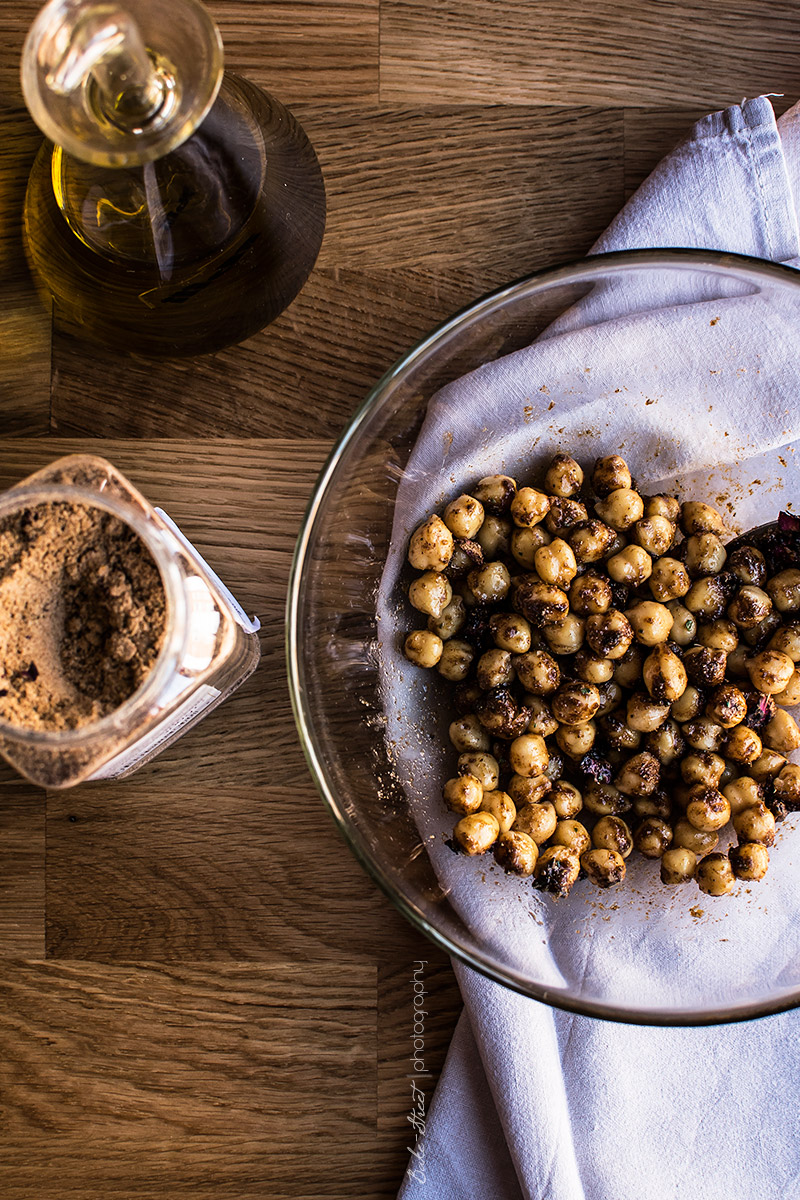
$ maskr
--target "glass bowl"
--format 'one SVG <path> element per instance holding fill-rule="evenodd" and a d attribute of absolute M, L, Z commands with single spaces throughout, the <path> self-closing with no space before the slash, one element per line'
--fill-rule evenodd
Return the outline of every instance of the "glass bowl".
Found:
<path fill-rule="evenodd" d="M 407 535 L 427 514 L 413 498 L 433 486 L 442 505 L 491 469 L 524 475 L 519 452 L 529 419 L 531 473 L 556 450 L 568 449 L 586 466 L 599 454 L 624 453 L 643 493 L 667 490 L 720 505 L 733 535 L 773 518 L 790 503 L 795 480 L 792 406 L 800 349 L 800 272 L 764 261 L 708 251 L 663 250 L 610 253 L 533 275 L 485 297 L 433 330 L 383 377 L 351 420 L 318 479 L 297 544 L 287 606 L 287 650 L 292 701 L 302 745 L 321 796 L 353 853 L 403 915 L 444 950 L 501 984 L 553 1006 L 593 1016 L 645 1024 L 691 1025 L 743 1020 L 800 1004 L 800 834 L 794 813 L 781 824 L 766 878 L 718 899 L 702 894 L 694 883 L 662 888 L 656 862 L 630 860 L 626 884 L 604 892 L 582 879 L 562 901 L 536 891 L 530 881 L 505 875 L 490 857 L 455 856 L 445 845 L 454 820 L 440 798 L 441 781 L 454 773 L 447 733 L 447 694 L 440 676 L 403 664 L 398 648 L 407 632 L 422 622 L 402 599 Z M 501 358 L 501 378 L 511 378 L 533 342 L 551 365 L 564 353 L 563 370 L 535 376 L 513 429 L 495 417 L 496 380 L 487 387 L 485 408 L 475 407 L 483 376 L 452 401 L 448 421 L 481 427 L 482 448 L 474 463 L 450 454 L 446 432 L 424 471 L 412 454 L 432 398 L 443 386 Z M 737 447 L 715 413 L 716 397 L 732 406 L 753 444 Z M 619 362 L 620 387 L 608 389 L 609 363 Z M 443 427 L 428 421 L 426 443 Z M 688 367 L 691 379 L 685 395 L 679 382 Z M 540 437 L 543 420 L 553 436 Z"/>

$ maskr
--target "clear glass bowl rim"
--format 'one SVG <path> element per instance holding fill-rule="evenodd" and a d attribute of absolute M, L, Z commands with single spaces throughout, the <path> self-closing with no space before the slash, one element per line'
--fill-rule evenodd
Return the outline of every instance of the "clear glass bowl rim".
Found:
<path fill-rule="evenodd" d="M 386 390 L 463 323 L 485 316 L 501 308 L 507 302 L 559 284 L 590 282 L 611 273 L 635 272 L 651 267 L 682 271 L 710 270 L 718 274 L 796 289 L 800 303 L 800 270 L 784 264 L 731 252 L 674 248 L 621 250 L 586 257 L 536 271 L 486 294 L 435 326 L 389 369 L 371 389 L 336 442 L 317 479 L 309 501 L 294 550 L 287 595 L 285 641 L 290 698 L 301 745 L 313 779 L 323 801 L 351 852 L 400 913 L 438 947 L 489 979 L 551 1007 L 586 1016 L 632 1024 L 665 1027 L 692 1027 L 734 1023 L 777 1014 L 800 1006 L 800 985 L 766 1000 L 710 1010 L 684 1009 L 639 1009 L 574 997 L 531 981 L 439 931 L 388 876 L 370 852 L 339 803 L 316 743 L 312 714 L 307 709 L 302 681 L 302 653 L 303 631 L 301 596 L 304 568 L 322 498 L 335 477 L 342 455 L 371 415 L 381 406 Z"/>

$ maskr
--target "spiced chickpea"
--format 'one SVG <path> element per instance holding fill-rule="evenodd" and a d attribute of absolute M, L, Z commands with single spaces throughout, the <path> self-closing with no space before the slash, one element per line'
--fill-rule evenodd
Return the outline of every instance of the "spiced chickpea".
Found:
<path fill-rule="evenodd" d="M 591 478 L 592 487 L 596 495 L 600 497 L 606 497 L 612 492 L 621 488 L 630 488 L 632 484 L 631 473 L 625 460 L 616 454 L 597 458 L 595 462 Z"/>
<path fill-rule="evenodd" d="M 516 493 L 516 483 L 513 478 L 502 474 L 494 474 L 482 478 L 472 490 L 472 494 L 483 506 L 487 514 L 494 516 L 500 516 L 507 512 Z"/>
<path fill-rule="evenodd" d="M 651 794 L 658 786 L 661 770 L 661 764 L 655 756 L 646 751 L 642 751 L 623 763 L 614 781 L 616 786 L 620 791 L 629 796 L 643 796 Z"/>
<path fill-rule="evenodd" d="M 587 572 L 575 578 L 571 585 L 568 593 L 571 610 L 578 615 L 585 616 L 603 613 L 612 607 L 612 590 L 608 580 L 592 571 Z"/>
<path fill-rule="evenodd" d="M 727 554 L 725 547 L 719 537 L 713 533 L 692 534 L 686 541 L 684 551 L 684 562 L 687 572 L 693 578 L 720 573 L 725 565 Z"/>
<path fill-rule="evenodd" d="M 454 594 L 451 600 L 438 617 L 429 616 L 428 629 L 445 641 L 454 637 L 460 632 L 466 621 L 466 608 L 462 596 Z"/>
<path fill-rule="evenodd" d="M 729 858 L 734 875 L 737 879 L 750 882 L 759 881 L 766 875 L 769 864 L 769 854 L 765 845 L 755 842 L 733 847 L 729 850 Z"/>
<path fill-rule="evenodd" d="M 467 580 L 474 595 L 482 603 L 495 603 L 505 598 L 508 593 L 510 585 L 510 575 L 507 567 L 501 561 L 484 563 L 484 565 L 469 572 Z"/>
<path fill-rule="evenodd" d="M 725 769 L 725 760 L 720 756 L 710 751 L 695 751 L 685 756 L 680 765 L 681 777 L 686 785 L 702 784 L 708 787 L 718 788 Z"/>
<path fill-rule="evenodd" d="M 653 560 L 646 550 L 637 545 L 627 545 L 618 553 L 614 554 L 607 560 L 606 567 L 609 575 L 615 582 L 622 583 L 632 586 L 637 586 L 645 582 L 649 577 L 652 571 Z"/>
<path fill-rule="evenodd" d="M 674 719 L 667 719 L 654 730 L 648 733 L 645 739 L 644 749 L 655 755 L 664 767 L 680 760 L 686 752 L 686 745 L 681 732 L 681 728 Z"/>
<path fill-rule="evenodd" d="M 592 844 L 590 836 L 584 825 L 576 820 L 566 819 L 558 822 L 551 839 L 551 844 L 565 846 L 580 855 L 590 849 Z"/>
<path fill-rule="evenodd" d="M 626 616 L 618 610 L 611 608 L 608 612 L 592 615 L 587 618 L 585 632 L 586 641 L 593 651 L 600 656 L 614 660 L 621 658 L 629 648 L 634 638 L 633 629 Z"/>
<path fill-rule="evenodd" d="M 464 852 L 471 856 L 484 854 L 493 846 L 500 832 L 499 823 L 493 813 L 479 811 L 463 817 L 457 823 L 454 829 L 454 838 Z"/>
<path fill-rule="evenodd" d="M 449 736 L 451 743 L 459 753 L 471 751 L 488 751 L 490 747 L 490 736 L 475 714 L 466 714 L 450 724 L 449 729 Z"/>
<path fill-rule="evenodd" d="M 763 802 L 763 788 L 755 779 L 749 776 L 740 776 L 736 779 L 731 781 L 722 789 L 731 809 L 732 817 L 736 817 L 743 810 Z"/>
<path fill-rule="evenodd" d="M 475 714 L 483 727 L 491 734 L 498 738 L 509 740 L 525 732 L 531 719 L 531 711 L 517 701 L 508 686 L 501 685 L 482 693 L 476 703 Z"/>
<path fill-rule="evenodd" d="M 555 733 L 559 724 L 553 716 L 548 703 L 542 696 L 526 693 L 523 701 L 532 713 L 527 732 L 534 733 L 546 738 Z"/>
<path fill-rule="evenodd" d="M 737 647 L 739 643 L 739 635 L 736 627 L 732 621 L 725 618 L 718 618 L 699 626 L 697 633 L 697 640 L 700 644 L 713 649 L 719 649 L 730 655 Z"/>
<path fill-rule="evenodd" d="M 662 557 L 653 562 L 651 574 L 648 580 L 648 586 L 656 601 L 663 603 L 685 596 L 691 585 L 690 577 L 683 563 L 677 559 L 669 557 Z"/>
<path fill-rule="evenodd" d="M 705 694 L 696 686 L 690 683 L 680 697 L 671 703 L 670 708 L 671 714 L 674 720 L 681 724 L 695 719 L 703 713 L 705 702 Z"/>
<path fill-rule="evenodd" d="M 697 501 L 686 501 L 681 505 L 680 524 L 687 537 L 694 534 L 713 533 L 719 536 L 724 534 L 724 522 L 720 513 L 713 507 L 705 503 Z"/>
<path fill-rule="evenodd" d="M 550 701 L 550 706 L 554 716 L 560 723 L 572 726 L 579 725 L 591 720 L 599 708 L 600 698 L 597 687 L 593 684 L 581 682 L 567 682 L 562 684 Z"/>
<path fill-rule="evenodd" d="M 547 801 L 543 801 L 533 804 L 526 804 L 518 810 L 512 828 L 516 831 L 525 832 L 540 846 L 551 837 L 557 825 L 557 818 L 553 805 Z"/>
<path fill-rule="evenodd" d="M 565 620 L 569 612 L 569 602 L 567 594 L 561 588 L 531 579 L 526 579 L 515 589 L 514 600 L 514 608 L 526 618 L 534 629 L 541 629 L 549 625 L 559 624 Z"/>
<path fill-rule="evenodd" d="M 676 886 L 687 882 L 695 877 L 697 865 L 697 856 L 692 850 L 679 847 L 671 847 L 661 856 L 660 873 L 661 882 L 668 886 Z"/>
<path fill-rule="evenodd" d="M 566 537 L 571 529 L 584 523 L 588 518 L 588 513 L 585 505 L 580 501 L 569 498 L 552 497 L 550 508 L 543 523 L 552 535 L 562 538 Z"/>
<path fill-rule="evenodd" d="M 767 580 L 767 569 L 764 557 L 760 550 L 750 545 L 742 545 L 731 552 L 727 560 L 726 569 L 744 584 L 762 587 Z"/>
<path fill-rule="evenodd" d="M 665 605 L 654 601 L 645 601 L 638 603 L 627 610 L 626 615 L 633 628 L 635 637 L 638 642 L 647 646 L 653 646 L 666 641 L 669 637 L 673 621 L 672 615 Z"/>
<path fill-rule="evenodd" d="M 608 525 L 596 518 L 592 518 L 570 529 L 567 539 L 572 547 L 577 563 L 586 564 L 598 562 L 608 554 L 614 541 L 615 536 L 614 532 Z"/>
<path fill-rule="evenodd" d="M 626 864 L 624 859 L 615 849 L 595 848 L 585 852 L 581 857 L 580 864 L 588 879 L 597 886 L 605 889 L 623 883 L 626 873 Z"/>
<path fill-rule="evenodd" d="M 648 734 L 659 729 L 667 719 L 670 713 L 669 703 L 655 700 L 648 694 L 643 692 L 637 692 L 628 698 L 626 709 L 626 716 L 627 726 L 632 730 Z"/>
<path fill-rule="evenodd" d="M 800 570 L 791 568 L 778 573 L 767 582 L 766 587 L 775 608 L 781 613 L 794 612 L 800 609 Z"/>
<path fill-rule="evenodd" d="M 409 601 L 414 608 L 427 615 L 438 618 L 450 603 L 453 597 L 452 587 L 446 576 L 439 572 L 433 571 L 426 571 L 412 582 L 409 588 Z"/>
<path fill-rule="evenodd" d="M 655 700 L 670 703 L 678 699 L 686 689 L 688 681 L 686 669 L 680 658 L 665 645 L 659 645 L 654 647 L 643 663 L 642 676 L 647 690 Z"/>
<path fill-rule="evenodd" d="M 412 567 L 421 571 L 442 571 L 447 567 L 453 554 L 454 544 L 453 535 L 445 523 L 438 515 L 434 514 L 416 529 L 410 540 L 408 555 L 408 560 Z"/>
<path fill-rule="evenodd" d="M 448 505 L 444 512 L 444 522 L 455 537 L 462 539 L 471 539 L 475 538 L 484 520 L 485 512 L 482 504 L 473 496 L 466 494 L 462 494 Z"/>
<path fill-rule="evenodd" d="M 712 575 L 705 575 L 695 580 L 683 600 L 684 605 L 697 619 L 710 620 L 721 617 L 725 612 L 730 590 L 729 586 L 724 576 Z"/>
<path fill-rule="evenodd" d="M 561 750 L 571 758 L 580 758 L 592 748 L 596 735 L 596 727 L 594 722 L 590 720 L 576 725 L 560 725 L 555 735 L 557 743 Z"/>
<path fill-rule="evenodd" d="M 750 651 L 746 644 L 740 643 L 736 648 L 727 653 L 726 672 L 730 677 L 738 679 L 748 679 L 747 666 L 746 666 Z"/>
<path fill-rule="evenodd" d="M 727 615 L 735 625 L 742 629 L 749 629 L 760 625 L 770 614 L 772 610 L 772 602 L 767 592 L 752 585 L 744 585 L 738 591 L 728 606 Z"/>
<path fill-rule="evenodd" d="M 722 748 L 726 738 L 726 731 L 720 724 L 706 715 L 701 715 L 688 721 L 683 725 L 682 732 L 686 743 L 693 749 L 700 751 L 716 752 Z"/>
<path fill-rule="evenodd" d="M 783 652 L 796 664 L 800 661 L 800 624 L 793 623 L 786 626 L 782 626 L 774 632 L 768 643 L 768 648 Z"/>
<path fill-rule="evenodd" d="M 735 763 L 748 765 L 756 761 L 762 752 L 763 746 L 759 734 L 745 725 L 741 724 L 729 731 L 723 745 L 722 750 L 726 757 Z"/>
<path fill-rule="evenodd" d="M 730 861 L 724 854 L 716 852 L 707 855 L 697 864 L 696 877 L 699 888 L 703 893 L 713 896 L 720 896 L 728 894 L 733 890 L 736 882 Z"/>
<path fill-rule="evenodd" d="M 763 802 L 759 802 L 749 808 L 741 810 L 733 819 L 733 826 L 740 844 L 751 842 L 758 842 L 769 847 L 774 843 L 775 829 L 775 818 Z"/>
<path fill-rule="evenodd" d="M 499 766 L 496 758 L 487 752 L 468 751 L 461 754 L 458 759 L 458 775 L 470 775 L 479 780 L 484 792 L 496 790 L 499 785 Z"/>
<path fill-rule="evenodd" d="M 513 774 L 506 785 L 506 791 L 514 802 L 518 810 L 527 805 L 537 803 L 546 798 L 550 801 L 551 782 L 546 774 L 529 777 Z"/>
<path fill-rule="evenodd" d="M 557 662 L 547 651 L 540 649 L 533 649 L 514 658 L 513 663 L 518 678 L 526 691 L 538 696 L 550 696 L 557 690 L 561 677 L 561 672 Z"/>
<path fill-rule="evenodd" d="M 536 734 L 527 733 L 513 740 L 509 747 L 509 761 L 514 772 L 522 776 L 535 776 L 543 773 L 549 761 L 549 753 L 544 738 Z"/>
<path fill-rule="evenodd" d="M 741 690 L 734 685 L 726 683 L 714 689 L 709 696 L 705 711 L 710 718 L 725 729 L 730 729 L 742 722 L 747 715 L 747 703 L 744 695 Z"/>
<path fill-rule="evenodd" d="M 558 779 L 553 783 L 547 799 L 552 803 L 559 821 L 571 819 L 577 816 L 583 808 L 583 799 L 581 793 L 577 787 L 564 779 Z"/>
<path fill-rule="evenodd" d="M 499 835 L 493 849 L 494 857 L 497 862 L 506 872 L 523 877 L 527 877 L 533 874 L 538 856 L 538 846 L 529 836 L 521 831 L 510 830 Z"/>
<path fill-rule="evenodd" d="M 577 653 L 574 660 L 574 669 L 579 678 L 585 682 L 596 684 L 601 684 L 607 682 L 613 677 L 614 667 L 612 660 L 598 656 L 591 651 L 584 648 Z"/>
<path fill-rule="evenodd" d="M 783 625 L 779 613 L 774 610 L 756 625 L 742 631 L 743 639 L 749 646 L 756 650 L 764 649 L 773 635 Z"/>
<path fill-rule="evenodd" d="M 690 789 L 690 797 L 686 807 L 686 818 L 694 827 L 702 832 L 716 832 L 725 826 L 732 816 L 728 800 L 716 787 L 705 784 L 695 784 Z"/>
<path fill-rule="evenodd" d="M 642 671 L 644 659 L 644 654 L 638 644 L 633 643 L 619 659 L 614 660 L 614 681 L 621 687 L 629 690 L 640 688 L 642 683 Z"/>
<path fill-rule="evenodd" d="M 656 817 L 668 823 L 672 816 L 673 805 L 667 792 L 662 789 L 658 789 L 649 796 L 633 798 L 632 809 L 634 816 L 640 820 L 649 817 Z"/>
<path fill-rule="evenodd" d="M 795 719 L 785 709 L 779 708 L 762 732 L 762 741 L 766 747 L 783 755 L 787 755 L 793 750 L 800 748 L 800 730 Z"/>
<path fill-rule="evenodd" d="M 513 524 L 508 518 L 487 515 L 476 537 L 476 541 L 486 561 L 494 561 L 509 553 Z"/>
<path fill-rule="evenodd" d="M 523 528 L 515 527 L 511 533 L 510 546 L 511 554 L 519 565 L 530 571 L 534 569 L 536 551 L 542 546 L 549 544 L 552 539 L 550 534 L 542 524 L 536 526 Z"/>
<path fill-rule="evenodd" d="M 711 688 L 720 685 L 724 682 L 726 663 L 726 655 L 724 651 L 712 649 L 705 646 L 693 646 L 684 653 L 683 662 L 689 681 L 694 684 L 702 687 Z"/>
<path fill-rule="evenodd" d="M 753 687 L 759 691 L 768 695 L 779 693 L 786 687 L 794 672 L 794 664 L 787 654 L 776 650 L 764 650 L 753 655 L 747 662 L 747 670 Z"/>
<path fill-rule="evenodd" d="M 497 789 L 484 793 L 479 811 L 491 813 L 497 819 L 499 827 L 501 833 L 507 833 L 511 828 L 516 817 L 516 806 L 511 797 L 504 791 Z"/>
<path fill-rule="evenodd" d="M 511 654 L 507 651 L 494 649 L 484 653 L 477 662 L 476 676 L 479 687 L 485 691 L 511 682 L 514 676 Z"/>
<path fill-rule="evenodd" d="M 787 763 L 773 780 L 774 795 L 784 802 L 788 808 L 795 810 L 800 807 L 800 765 L 793 763 Z"/>
<path fill-rule="evenodd" d="M 557 624 L 548 625 L 543 628 L 543 637 L 550 651 L 556 655 L 571 655 L 577 653 L 583 644 L 585 635 L 585 620 L 569 612 L 564 619 Z"/>
<path fill-rule="evenodd" d="M 633 836 L 629 826 L 621 817 L 610 815 L 599 818 L 591 833 L 591 845 L 596 849 L 615 850 L 623 859 L 629 856 L 633 848 Z"/>
<path fill-rule="evenodd" d="M 680 646 L 689 646 L 694 642 L 697 631 L 697 622 L 693 614 L 679 600 L 673 600 L 668 602 L 666 606 L 672 615 L 673 622 L 668 639 Z"/>
<path fill-rule="evenodd" d="M 786 759 L 783 755 L 768 747 L 764 747 L 757 759 L 748 765 L 748 772 L 751 777 L 760 783 L 773 779 L 780 773 L 786 763 Z"/>
<path fill-rule="evenodd" d="M 415 665 L 425 668 L 432 668 L 440 662 L 444 649 L 444 644 L 438 636 L 427 630 L 416 630 L 408 634 L 404 642 L 404 653 L 406 658 Z"/>
<path fill-rule="evenodd" d="M 583 794 L 584 807 L 589 812 L 598 816 L 619 815 L 631 810 L 632 800 L 613 785 L 595 781 L 591 781 L 584 789 Z"/>
<path fill-rule="evenodd" d="M 535 886 L 557 897 L 566 897 L 579 876 L 581 863 L 579 856 L 566 846 L 551 846 L 540 853 L 534 872 Z"/>
<path fill-rule="evenodd" d="M 484 794 L 480 780 L 471 774 L 467 773 L 451 779 L 445 783 L 443 791 L 444 800 L 451 810 L 464 815 L 476 812 L 480 809 Z"/>
<path fill-rule="evenodd" d="M 685 818 L 681 818 L 673 825 L 673 848 L 687 849 L 699 856 L 712 852 L 719 842 L 719 834 L 716 830 L 704 831 L 698 830 Z"/>
<path fill-rule="evenodd" d="M 471 668 L 475 653 L 470 643 L 455 638 L 451 639 L 444 643 L 437 667 L 439 673 L 444 678 L 452 682 L 459 682 L 467 678 Z"/>
<path fill-rule="evenodd" d="M 675 535 L 675 526 L 663 516 L 654 515 L 644 517 L 636 522 L 631 531 L 632 539 L 653 557 L 659 557 L 666 554 L 673 542 Z"/>
<path fill-rule="evenodd" d="M 577 574 L 577 566 L 574 553 L 570 545 L 562 539 L 557 537 L 548 545 L 540 547 L 535 553 L 534 559 L 536 572 L 545 583 L 554 584 L 563 589 L 567 589 Z"/>
<path fill-rule="evenodd" d="M 786 686 L 781 692 L 773 694 L 773 698 L 776 704 L 785 707 L 795 707 L 800 705 L 800 671 L 795 669 Z"/>
<path fill-rule="evenodd" d="M 500 649 L 517 654 L 526 654 L 531 648 L 531 629 L 529 623 L 520 615 L 512 613 L 497 613 L 492 615 L 489 622 L 489 628 L 496 646 Z"/>
<path fill-rule="evenodd" d="M 672 842 L 673 834 L 671 826 L 665 821 L 656 817 L 649 817 L 642 821 L 637 827 L 634 834 L 634 846 L 644 857 L 653 859 L 661 858 Z"/>
<path fill-rule="evenodd" d="M 514 524 L 520 527 L 529 527 L 537 525 L 544 520 L 551 506 L 551 499 L 543 492 L 531 487 L 523 487 L 518 490 L 510 506 L 510 513 Z"/>
<path fill-rule="evenodd" d="M 674 526 L 679 521 L 681 507 L 680 502 L 676 497 L 663 494 L 657 494 L 650 497 L 645 497 L 645 517 L 651 517 L 658 516 L 666 519 Z"/>

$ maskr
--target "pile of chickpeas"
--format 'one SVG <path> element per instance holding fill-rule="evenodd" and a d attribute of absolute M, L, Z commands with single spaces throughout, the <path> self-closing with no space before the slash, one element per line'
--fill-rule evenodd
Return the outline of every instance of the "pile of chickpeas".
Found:
<path fill-rule="evenodd" d="M 800 703 L 800 568 L 777 569 L 755 542 L 725 547 L 722 515 L 706 503 L 638 493 L 625 460 L 615 455 L 597 459 L 587 487 L 582 468 L 569 454 L 555 454 L 539 486 L 520 486 L 507 475 L 488 475 L 418 527 L 409 541 L 408 561 L 417 573 L 407 592 L 411 606 L 428 620 L 405 638 L 404 653 L 412 663 L 435 671 L 452 685 L 453 716 L 448 735 L 457 755 L 456 773 L 444 785 L 444 801 L 457 816 L 453 846 L 468 855 L 492 854 L 506 872 L 531 877 L 538 888 L 563 897 L 581 875 L 603 888 L 622 883 L 631 851 L 659 861 L 661 881 L 672 886 L 694 879 L 706 895 L 725 895 L 737 882 L 764 878 L 777 822 L 800 805 L 800 768 L 786 759 L 800 744 L 800 729 L 787 709 Z M 716 849 L 730 821 L 739 843 L 724 853 Z"/>

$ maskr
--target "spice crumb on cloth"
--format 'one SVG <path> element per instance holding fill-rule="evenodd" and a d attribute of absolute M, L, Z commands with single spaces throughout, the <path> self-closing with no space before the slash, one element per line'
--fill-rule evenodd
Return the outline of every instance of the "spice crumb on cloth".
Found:
<path fill-rule="evenodd" d="M 57 730 L 76 729 L 105 717 L 133 694 L 153 668 L 163 641 L 166 619 L 166 598 L 158 568 L 138 535 L 120 519 L 100 508 L 64 502 L 37 504 L 0 520 L 0 718 L 25 729 Z"/>

